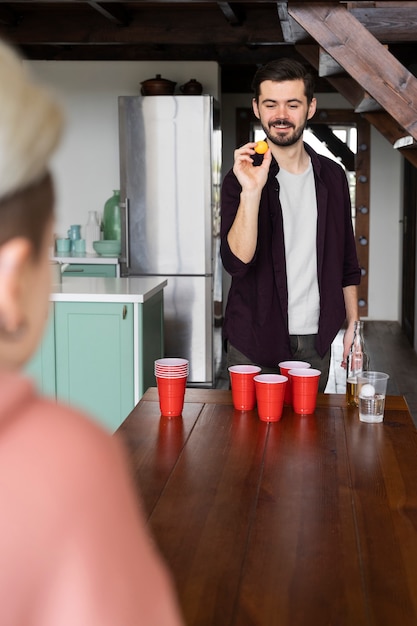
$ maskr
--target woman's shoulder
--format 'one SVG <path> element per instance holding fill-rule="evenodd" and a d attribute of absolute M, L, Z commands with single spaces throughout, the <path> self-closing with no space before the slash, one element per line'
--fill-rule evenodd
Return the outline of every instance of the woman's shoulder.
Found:
<path fill-rule="evenodd" d="M 7 386 L 5 378 L 0 375 L 0 473 L 8 467 L 13 469 L 18 480 L 25 474 L 27 483 L 35 482 L 44 479 L 59 490 L 69 488 L 71 484 L 79 484 L 87 475 L 90 480 L 100 480 L 108 471 L 109 466 L 120 466 L 124 464 L 123 455 L 118 441 L 92 418 L 79 410 L 38 394 L 32 383 L 21 377 L 7 377 Z"/>

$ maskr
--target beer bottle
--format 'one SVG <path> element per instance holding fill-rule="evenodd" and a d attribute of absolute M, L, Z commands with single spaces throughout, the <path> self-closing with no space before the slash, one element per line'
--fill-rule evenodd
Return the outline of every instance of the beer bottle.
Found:
<path fill-rule="evenodd" d="M 349 406 L 358 406 L 357 385 L 358 376 L 364 371 L 368 370 L 369 364 L 369 358 L 365 350 L 363 331 L 363 322 L 355 320 L 353 341 L 350 350 L 347 360 L 346 398 Z"/>

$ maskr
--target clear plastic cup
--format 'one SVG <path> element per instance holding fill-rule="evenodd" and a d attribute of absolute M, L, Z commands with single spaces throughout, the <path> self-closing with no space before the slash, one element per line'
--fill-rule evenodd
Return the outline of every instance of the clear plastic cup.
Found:
<path fill-rule="evenodd" d="M 357 390 L 359 402 L 359 417 L 360 421 L 370 423 L 378 423 L 383 421 L 387 383 L 389 375 L 385 373 L 373 371 L 366 371 L 359 375 L 358 374 Z"/>

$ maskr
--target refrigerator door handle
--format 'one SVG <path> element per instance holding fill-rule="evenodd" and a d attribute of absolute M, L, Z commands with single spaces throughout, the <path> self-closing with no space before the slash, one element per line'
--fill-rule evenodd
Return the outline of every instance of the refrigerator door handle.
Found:
<path fill-rule="evenodd" d="M 120 207 L 125 209 L 125 250 L 126 264 L 126 268 L 130 268 L 130 260 L 129 237 L 129 228 L 130 230 L 129 221 L 129 201 L 128 197 L 125 197 L 125 201 L 120 203 Z"/>

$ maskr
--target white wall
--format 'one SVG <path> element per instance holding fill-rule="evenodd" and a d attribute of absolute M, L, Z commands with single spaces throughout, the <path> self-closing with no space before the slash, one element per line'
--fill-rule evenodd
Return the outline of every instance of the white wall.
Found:
<path fill-rule="evenodd" d="M 370 209 L 369 286 L 369 300 L 368 319 L 381 320 L 401 321 L 401 294 L 402 284 L 401 280 L 402 266 L 402 207 L 402 157 L 378 131 L 372 128 L 371 135 Z"/>
<path fill-rule="evenodd" d="M 401 228 L 402 203 L 401 198 L 402 176 L 402 157 L 378 131 L 371 129 L 370 213 L 369 276 L 368 317 L 363 319 L 401 321 Z M 224 94 L 222 99 L 223 141 L 223 174 L 233 166 L 233 152 L 235 148 L 235 108 L 251 106 L 251 94 Z M 350 104 L 339 94 L 316 94 L 319 108 L 340 108 L 351 109 Z M 229 276 L 224 276 L 224 292 L 226 295 L 230 282 Z"/>
<path fill-rule="evenodd" d="M 251 108 L 251 94 L 223 94 L 222 99 L 222 124 L 223 136 L 222 140 L 223 144 L 222 167 L 223 176 L 233 167 L 233 154 L 236 147 L 236 135 L 235 131 L 236 125 L 236 108 Z"/>
<path fill-rule="evenodd" d="M 65 136 L 53 163 L 53 169 L 58 198 L 56 232 L 62 236 L 71 224 L 78 223 L 82 225 L 86 223 L 89 209 L 102 212 L 105 201 L 112 195 L 112 190 L 120 188 L 118 144 L 118 95 L 140 95 L 140 82 L 160 74 L 164 78 L 177 82 L 176 90 L 193 77 L 203 84 L 203 91 L 219 99 L 220 93 L 219 66 L 213 62 L 158 62 L 34 61 L 27 61 L 29 68 L 39 79 L 54 90 L 62 102 L 66 111 L 67 125 Z"/>

